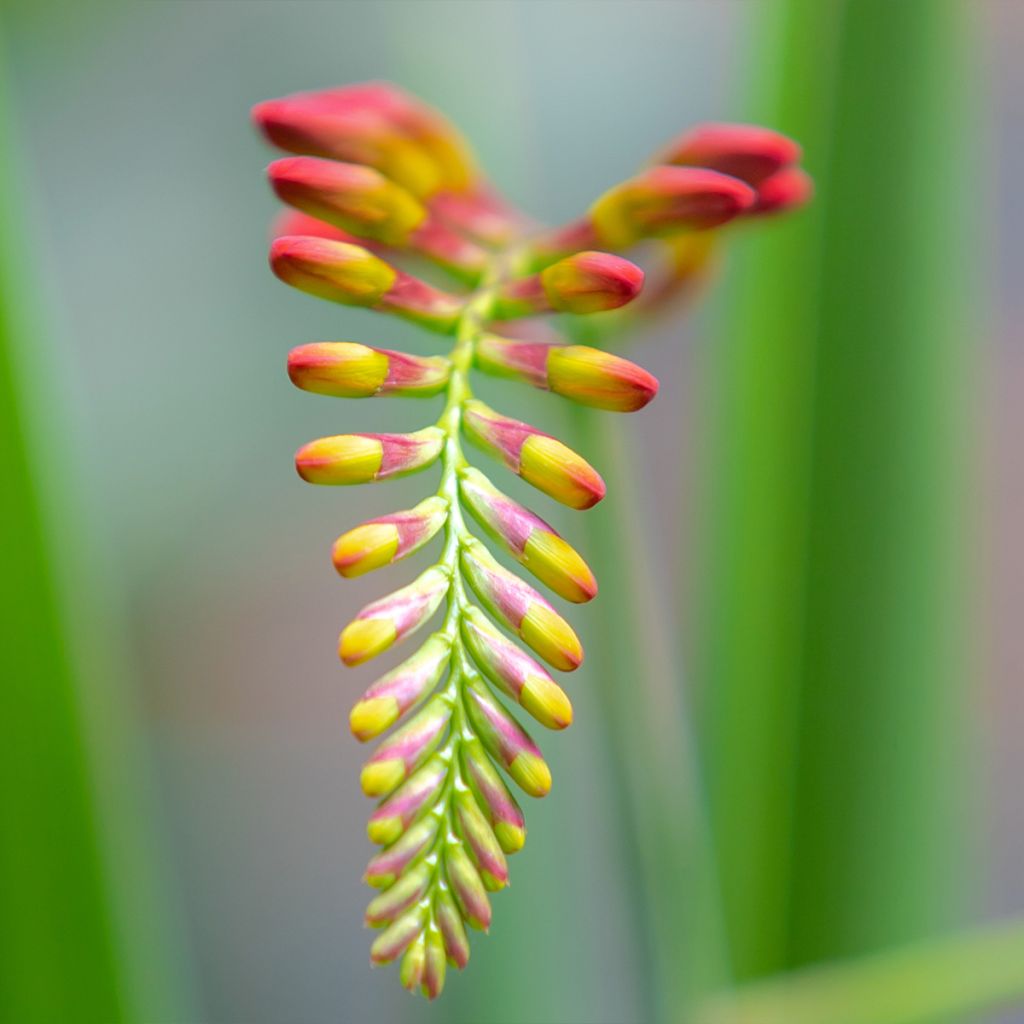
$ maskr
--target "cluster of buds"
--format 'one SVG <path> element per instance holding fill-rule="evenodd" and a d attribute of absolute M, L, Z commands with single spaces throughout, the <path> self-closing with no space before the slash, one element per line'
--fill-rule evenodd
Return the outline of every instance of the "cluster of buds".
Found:
<path fill-rule="evenodd" d="M 524 847 L 525 817 L 505 778 L 531 797 L 545 797 L 553 781 L 542 753 L 508 706 L 518 706 L 543 727 L 559 731 L 572 723 L 572 703 L 548 670 L 571 672 L 583 662 L 583 648 L 568 621 L 534 586 L 499 563 L 466 523 L 471 518 L 491 541 L 561 600 L 581 604 L 597 596 L 597 582 L 581 555 L 544 520 L 505 494 L 465 458 L 463 437 L 544 494 L 573 509 L 590 509 L 605 496 L 600 473 L 563 442 L 472 397 L 471 371 L 514 379 L 594 408 L 620 412 L 639 411 L 657 395 L 658 381 L 635 363 L 551 331 L 538 341 L 530 319 L 550 314 L 589 315 L 643 303 L 644 272 L 622 254 L 639 242 L 657 238 L 668 248 L 670 272 L 657 291 L 680 289 L 707 264 L 712 240 L 729 224 L 798 206 L 810 195 L 796 144 L 771 131 L 741 126 L 703 126 L 668 146 L 650 166 L 600 197 L 583 217 L 559 229 L 541 230 L 499 198 L 483 178 L 464 140 L 440 114 L 390 84 L 372 83 L 291 96 L 257 105 L 253 117 L 269 141 L 292 155 L 270 164 L 270 185 L 290 209 L 277 220 L 270 252 L 271 269 L 286 283 L 324 299 L 396 315 L 452 340 L 447 354 L 414 355 L 345 340 L 302 344 L 289 355 L 288 376 L 302 390 L 334 397 L 443 396 L 438 421 L 412 433 L 348 433 L 317 439 L 297 451 L 296 470 L 309 483 L 362 484 L 441 467 L 439 488 L 414 506 L 356 526 L 334 541 L 333 563 L 342 577 L 356 577 L 414 554 L 441 534 L 440 556 L 410 584 L 367 605 L 340 633 L 338 651 L 345 665 L 362 665 L 444 614 L 416 653 L 375 680 L 351 710 L 350 728 L 359 741 L 380 740 L 360 775 L 365 795 L 380 801 L 367 826 L 370 840 L 382 848 L 367 865 L 366 881 L 379 892 L 366 909 L 366 924 L 381 930 L 370 948 L 372 963 L 399 961 L 401 983 L 434 999 L 443 988 L 447 966 L 465 967 L 470 954 L 466 928 L 488 929 L 491 895 L 508 885 L 508 857 Z M 407 269 L 411 261 L 428 261 L 449 275 L 451 287 L 430 285 Z"/>

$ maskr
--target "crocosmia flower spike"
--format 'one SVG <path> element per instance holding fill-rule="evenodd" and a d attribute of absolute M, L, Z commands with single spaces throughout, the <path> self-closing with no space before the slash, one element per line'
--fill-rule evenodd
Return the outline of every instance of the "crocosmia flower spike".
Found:
<path fill-rule="evenodd" d="M 658 380 L 636 363 L 590 345 L 568 343 L 584 319 L 613 315 L 619 328 L 707 273 L 719 239 L 743 223 L 795 209 L 811 197 L 797 144 L 771 130 L 739 125 L 703 125 L 674 140 L 649 164 L 587 205 L 577 220 L 543 228 L 504 201 L 488 183 L 464 139 L 440 113 L 389 83 L 373 82 L 296 94 L 256 105 L 252 119 L 270 143 L 288 154 L 270 164 L 267 177 L 286 208 L 272 228 L 270 267 L 283 282 L 318 298 L 406 319 L 424 330 L 424 349 L 410 354 L 366 340 L 336 339 L 300 343 L 288 356 L 288 376 L 303 391 L 335 398 L 397 397 L 438 403 L 410 433 L 343 432 L 308 442 L 295 455 L 298 474 L 309 483 L 354 486 L 423 472 L 424 491 L 416 504 L 347 526 L 333 543 L 332 562 L 343 579 L 357 578 L 406 559 L 428 559 L 405 585 L 372 600 L 339 632 L 338 653 L 343 664 L 355 667 L 401 647 L 352 707 L 349 724 L 356 740 L 376 743 L 361 772 L 361 788 L 376 803 L 366 833 L 378 847 L 363 876 L 375 892 L 364 921 L 378 932 L 369 949 L 372 964 L 397 963 L 400 984 L 433 1000 L 444 988 L 447 968 L 464 969 L 470 960 L 469 931 L 488 931 L 495 911 L 491 901 L 510 883 L 509 857 L 524 849 L 526 818 L 512 790 L 540 799 L 552 790 L 553 777 L 540 748 L 519 720 L 524 714 L 545 730 L 562 731 L 574 721 L 570 696 L 554 677 L 583 665 L 583 646 L 557 603 L 584 604 L 598 596 L 598 584 L 583 555 L 537 514 L 506 495 L 468 455 L 482 452 L 499 473 L 517 475 L 546 497 L 581 512 L 601 502 L 606 488 L 598 470 L 563 441 L 473 397 L 474 372 L 512 379 L 583 405 L 614 412 L 640 411 L 658 394 Z M 653 284 L 630 256 L 639 242 L 655 253 Z M 437 269 L 443 284 L 429 283 L 412 272 L 426 262 Z M 518 567 L 514 573 L 496 560 L 486 540 Z M 537 329 L 556 314 L 560 329 Z M 552 600 L 519 574 L 521 568 Z"/>

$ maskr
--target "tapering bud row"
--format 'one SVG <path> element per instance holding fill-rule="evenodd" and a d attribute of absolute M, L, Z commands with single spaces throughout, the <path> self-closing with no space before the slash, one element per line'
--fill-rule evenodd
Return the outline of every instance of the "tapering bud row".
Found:
<path fill-rule="evenodd" d="M 444 356 L 422 357 L 350 342 L 322 342 L 302 345 L 292 350 L 288 359 L 288 374 L 294 385 L 306 391 L 335 397 L 356 398 L 390 395 L 417 397 L 433 396 L 444 390 L 450 375 L 450 362 Z"/>
<path fill-rule="evenodd" d="M 584 660 L 582 647 L 574 631 L 546 600 L 524 581 L 500 565 L 479 541 L 470 538 L 462 547 L 460 564 L 470 586 L 490 613 L 510 629 L 547 662 L 562 671 L 573 671 Z"/>
<path fill-rule="evenodd" d="M 441 453 L 445 436 L 439 428 L 431 427 L 409 434 L 346 434 L 318 439 L 300 448 L 295 457 L 297 471 L 305 481 L 316 484 L 347 485 L 368 483 L 405 475 L 425 468 L 435 462 Z"/>
<path fill-rule="evenodd" d="M 643 271 L 633 263 L 610 253 L 586 251 L 574 253 L 549 266 L 538 274 L 509 282 L 500 289 L 494 307 L 494 315 L 499 319 L 509 319 L 552 311 L 583 314 L 612 310 L 628 304 L 641 292 L 644 278 Z"/>
<path fill-rule="evenodd" d="M 342 632 L 339 641 L 339 656 L 344 663 L 351 666 L 360 664 L 386 650 L 425 624 L 437 609 L 450 587 L 449 573 L 439 566 L 427 570 L 409 585 L 365 607 Z"/>
<path fill-rule="evenodd" d="M 480 338 L 475 351 L 475 361 L 478 368 L 492 375 L 522 380 L 536 387 L 548 390 L 584 405 L 611 411 L 630 412 L 642 409 L 658 392 L 658 381 L 653 375 L 628 360 L 588 346 L 516 341 L 489 334 Z"/>
<path fill-rule="evenodd" d="M 354 736 L 363 741 L 373 738 L 387 729 L 411 709 L 415 707 L 435 689 L 448 666 L 452 643 L 442 634 L 436 633 L 412 656 L 372 684 L 350 713 L 350 726 Z"/>
<path fill-rule="evenodd" d="M 448 502 L 442 497 L 432 497 L 424 500 L 413 509 L 394 513 L 371 520 L 342 535 L 334 544 L 332 555 L 335 567 L 341 576 L 354 577 L 395 562 L 415 552 L 432 539 L 444 524 L 448 516 Z"/>
<path fill-rule="evenodd" d="M 460 472 L 460 494 L 466 506 L 481 526 L 521 564 L 562 597 L 577 604 L 591 600 L 597 594 L 597 583 L 592 572 L 577 552 L 540 518 L 495 488 L 484 474 L 470 466 Z"/>
<path fill-rule="evenodd" d="M 572 722 L 572 708 L 567 696 L 542 667 L 494 628 L 479 610 L 470 608 L 463 615 L 462 632 L 467 647 L 474 662 L 488 679 L 522 706 L 541 724 L 551 729 L 563 729 Z"/>
<path fill-rule="evenodd" d="M 272 271 L 285 283 L 315 296 L 346 305 L 357 306 L 392 313 L 433 331 L 448 332 L 454 328 L 462 303 L 457 297 L 435 288 L 397 269 L 362 246 L 320 237 L 302 236 L 279 236 L 271 243 L 270 260 Z"/>
<path fill-rule="evenodd" d="M 541 491 L 570 507 L 578 509 L 590 508 L 604 497 L 605 485 L 598 473 L 585 460 L 559 441 L 522 422 L 499 414 L 480 401 L 472 400 L 465 404 L 463 422 L 467 436 L 487 453 L 505 463 L 508 468 Z"/>
<path fill-rule="evenodd" d="M 487 751 L 529 796 L 544 797 L 551 789 L 551 773 L 539 750 L 525 731 L 481 681 L 470 677 L 465 688 L 467 712 L 473 727 Z"/>

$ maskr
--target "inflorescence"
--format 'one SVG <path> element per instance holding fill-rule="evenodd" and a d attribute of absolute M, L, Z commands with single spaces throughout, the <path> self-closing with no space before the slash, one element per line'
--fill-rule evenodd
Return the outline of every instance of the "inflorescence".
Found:
<path fill-rule="evenodd" d="M 440 486 L 415 506 L 358 525 L 335 541 L 332 560 L 340 575 L 351 578 L 403 559 L 442 533 L 441 557 L 408 585 L 366 606 L 340 634 L 339 653 L 345 665 L 360 665 L 420 630 L 444 606 L 443 621 L 413 655 L 372 684 L 351 711 L 351 730 L 360 741 L 374 740 L 397 725 L 378 745 L 361 772 L 363 792 L 380 801 L 368 823 L 369 839 L 382 847 L 366 867 L 366 882 L 380 891 L 366 909 L 366 923 L 381 929 L 370 950 L 379 965 L 400 958 L 401 983 L 434 999 L 444 986 L 446 964 L 464 968 L 470 953 L 465 925 L 486 931 L 492 918 L 489 895 L 508 884 L 507 856 L 524 847 L 524 815 L 502 773 L 532 798 L 548 794 L 552 776 L 537 746 L 505 704 L 516 703 L 545 728 L 562 730 L 573 720 L 570 700 L 542 663 L 566 673 L 580 666 L 584 653 L 574 630 L 543 595 L 496 560 L 469 523 L 560 598 L 582 604 L 597 595 L 597 582 L 584 560 L 549 524 L 502 492 L 464 456 L 463 437 L 533 486 L 571 509 L 590 509 L 605 495 L 599 472 L 562 442 L 475 399 L 470 384 L 471 371 L 512 378 L 595 408 L 628 413 L 642 408 L 657 395 L 658 381 L 638 365 L 596 348 L 570 343 L 537 317 L 553 313 L 586 315 L 623 307 L 649 312 L 702 280 L 725 226 L 797 207 L 811 194 L 797 144 L 773 131 L 749 126 L 709 124 L 691 130 L 658 154 L 650 166 L 602 195 L 582 218 L 556 229 L 539 228 L 497 196 L 482 177 L 464 140 L 440 114 L 389 83 L 369 83 L 286 97 L 256 105 L 253 119 L 271 143 L 293 154 L 270 165 L 270 184 L 290 209 L 276 224 L 269 260 L 275 274 L 290 285 L 328 300 L 394 314 L 453 341 L 446 355 L 414 355 L 342 340 L 301 345 L 288 356 L 288 376 L 303 390 L 336 397 L 442 396 L 444 408 L 436 422 L 412 433 L 353 433 L 317 439 L 299 449 L 295 461 L 301 478 L 319 484 L 361 484 L 411 474 L 440 462 Z M 657 279 L 643 296 L 644 271 L 619 254 L 648 239 L 659 240 Z M 428 261 L 451 275 L 454 290 L 442 290 L 398 267 L 410 258 Z"/>

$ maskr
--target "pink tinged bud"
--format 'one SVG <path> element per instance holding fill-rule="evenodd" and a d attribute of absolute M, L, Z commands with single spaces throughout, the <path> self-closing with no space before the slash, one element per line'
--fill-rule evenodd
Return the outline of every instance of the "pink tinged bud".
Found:
<path fill-rule="evenodd" d="M 361 787 L 368 797 L 382 797 L 391 792 L 423 764 L 440 743 L 450 721 L 451 706 L 445 698 L 437 695 L 405 725 L 390 735 L 380 744 L 362 770 Z"/>
<path fill-rule="evenodd" d="M 431 330 L 447 333 L 454 328 L 462 305 L 461 300 L 396 269 L 364 247 L 319 237 L 299 236 L 280 236 L 271 243 L 270 258 L 271 268 L 281 280 L 307 293 L 335 302 L 393 313 Z"/>
<path fill-rule="evenodd" d="M 525 843 L 526 834 L 525 819 L 522 811 L 478 739 L 474 738 L 463 742 L 461 749 L 461 762 L 465 777 L 488 820 L 504 853 L 509 855 L 519 851 Z"/>
<path fill-rule="evenodd" d="M 551 774 L 539 750 L 526 732 L 479 680 L 470 680 L 466 688 L 468 714 L 474 728 L 486 749 L 528 795 L 535 797 L 544 797 L 551 789 Z"/>
<path fill-rule="evenodd" d="M 448 962 L 460 969 L 465 968 L 469 961 L 470 947 L 461 915 L 449 888 L 443 884 L 435 898 L 434 913 L 436 921 L 441 933 Z"/>
<path fill-rule="evenodd" d="M 426 964 L 426 948 L 425 935 L 421 934 L 406 950 L 402 958 L 399 973 L 400 982 L 408 991 L 413 992 L 418 988 L 422 981 Z"/>
<path fill-rule="evenodd" d="M 579 604 L 590 600 L 597 594 L 597 583 L 590 569 L 574 549 L 540 518 L 496 489 L 484 475 L 471 466 L 461 472 L 460 492 L 466 506 L 480 525 L 518 561 L 563 598 Z"/>
<path fill-rule="evenodd" d="M 590 508 L 604 497 L 605 487 L 603 480 L 585 460 L 562 443 L 524 423 L 501 415 L 478 400 L 470 400 L 464 404 L 463 423 L 467 436 L 483 450 L 503 462 L 515 473 L 540 490 L 566 505 L 579 509 Z"/>
<path fill-rule="evenodd" d="M 403 912 L 419 902 L 426 892 L 432 876 L 432 869 L 422 863 L 399 879 L 396 883 L 373 899 L 368 906 L 364 916 L 365 924 L 376 927 L 389 923 Z"/>
<path fill-rule="evenodd" d="M 615 411 L 634 411 L 644 407 L 657 394 L 658 380 L 634 363 L 598 349 L 583 346 L 513 341 L 493 335 L 485 335 L 476 346 L 475 359 L 478 368 L 492 375 L 518 379 L 585 405 Z"/>
<path fill-rule="evenodd" d="M 436 163 L 422 146 L 405 136 L 376 111 L 366 108 L 358 109 L 325 102 L 323 94 L 300 94 L 257 104 L 251 114 L 256 124 L 274 145 L 293 153 L 323 157 L 370 166 L 418 196 L 427 196 L 441 186 L 441 173 Z"/>
<path fill-rule="evenodd" d="M 414 230 L 428 218 L 426 208 L 409 192 L 370 167 L 311 157 L 292 157 L 276 161 L 268 167 L 268 176 L 275 192 L 281 200 L 312 216 L 349 232 L 393 245 L 405 244 Z"/>
<path fill-rule="evenodd" d="M 374 811 L 368 824 L 368 836 L 371 842 L 381 845 L 387 845 L 396 841 L 410 825 L 420 817 L 439 794 L 448 772 L 447 759 L 436 755 L 417 771 Z"/>
<path fill-rule="evenodd" d="M 472 589 L 491 614 L 504 624 L 546 661 L 562 671 L 573 671 L 583 661 L 583 651 L 578 638 L 567 622 L 528 584 L 500 565 L 479 541 L 469 540 L 462 547 L 461 566 Z"/>
<path fill-rule="evenodd" d="M 572 708 L 567 696 L 544 669 L 492 626 L 478 609 L 470 608 L 465 612 L 462 622 L 462 633 L 472 659 L 488 679 L 527 710 L 536 720 L 546 727 L 554 729 L 564 729 L 572 722 Z"/>
<path fill-rule="evenodd" d="M 695 126 L 668 146 L 656 159 L 656 163 L 696 166 L 710 168 L 740 179 L 758 188 L 764 180 L 783 168 L 798 162 L 802 154 L 800 145 L 785 136 L 768 128 L 743 124 L 707 123 Z"/>
<path fill-rule="evenodd" d="M 353 708 L 350 717 L 350 726 L 357 739 L 364 741 L 375 737 L 387 729 L 408 711 L 419 704 L 436 686 L 448 666 L 451 648 L 449 639 L 436 632 L 414 655 L 372 684 Z"/>
<path fill-rule="evenodd" d="M 441 529 L 448 517 L 448 503 L 444 498 L 435 497 L 424 500 L 413 509 L 394 513 L 370 521 L 342 535 L 334 544 L 332 556 L 335 567 L 341 576 L 354 577 L 400 560 L 420 549 Z"/>
<path fill-rule="evenodd" d="M 609 253 L 586 251 L 566 257 L 541 272 L 540 279 L 552 309 L 562 312 L 585 314 L 618 308 L 630 302 L 640 293 L 645 275 L 639 267 L 627 260 Z"/>
<path fill-rule="evenodd" d="M 444 987 L 446 971 L 446 957 L 444 940 L 440 931 L 433 923 L 426 933 L 425 960 L 422 976 L 422 990 L 428 999 L 433 1000 L 440 995 Z"/>
<path fill-rule="evenodd" d="M 508 884 L 508 871 L 507 862 L 495 835 L 472 795 L 467 789 L 456 795 L 454 803 L 456 820 L 460 834 L 467 844 L 484 885 L 489 891 L 499 891 Z"/>
<path fill-rule="evenodd" d="M 467 853 L 458 843 L 449 842 L 445 849 L 444 858 L 446 874 L 453 893 L 464 918 L 469 925 L 479 930 L 487 931 L 491 921 L 491 908 L 483 882 Z"/>
<path fill-rule="evenodd" d="M 372 963 L 379 965 L 390 963 L 403 953 L 418 937 L 425 927 L 427 912 L 423 906 L 418 905 L 407 911 L 386 928 L 375 940 L 371 946 L 370 955 Z"/>
<path fill-rule="evenodd" d="M 347 434 L 318 439 L 300 448 L 295 457 L 297 473 L 308 483 L 342 485 L 367 483 L 405 475 L 425 468 L 433 463 L 441 453 L 445 434 L 434 426 L 409 434 Z"/>
<path fill-rule="evenodd" d="M 813 182 L 809 175 L 798 167 L 790 167 L 779 171 L 764 180 L 758 187 L 758 201 L 752 213 L 760 215 L 784 213 L 804 205 L 809 202 L 813 195 Z"/>
<path fill-rule="evenodd" d="M 753 207 L 756 197 L 754 190 L 738 178 L 702 168 L 658 166 L 649 169 L 606 192 L 590 208 L 589 215 L 598 244 L 617 249 L 626 248 L 645 238 L 670 236 L 688 230 L 704 230 L 720 226 Z"/>
<path fill-rule="evenodd" d="M 374 348 L 353 342 L 323 342 L 303 345 L 292 350 L 288 359 L 288 374 L 293 383 L 303 390 L 335 397 L 356 398 L 389 395 L 424 397 L 435 395 L 444 389 L 449 377 L 451 362 L 443 356 L 423 357 L 410 355 L 391 350 Z"/>
<path fill-rule="evenodd" d="M 271 239 L 287 236 L 305 236 L 325 239 L 353 244 L 362 244 L 372 251 L 376 246 L 365 241 L 361 243 L 359 238 L 335 226 L 296 210 L 285 210 L 278 215 L 272 223 L 271 232 Z"/>
<path fill-rule="evenodd" d="M 610 310 L 626 305 L 640 293 L 645 278 L 641 268 L 619 256 L 604 252 L 584 251 L 567 256 L 535 275 L 509 282 L 502 287 L 495 301 L 493 312 L 496 319 L 512 319 L 550 311 L 585 314 Z"/>
<path fill-rule="evenodd" d="M 439 830 L 439 820 L 437 816 L 431 815 L 415 824 L 387 849 L 379 853 L 370 860 L 364 876 L 367 883 L 376 888 L 387 888 L 393 885 L 413 863 L 430 848 Z"/>
<path fill-rule="evenodd" d="M 359 614 L 342 632 L 339 641 L 339 656 L 347 666 L 358 665 L 382 652 L 417 630 L 430 619 L 448 592 L 450 581 L 448 574 L 440 567 L 433 567 L 422 574 L 409 585 L 365 607 Z"/>

